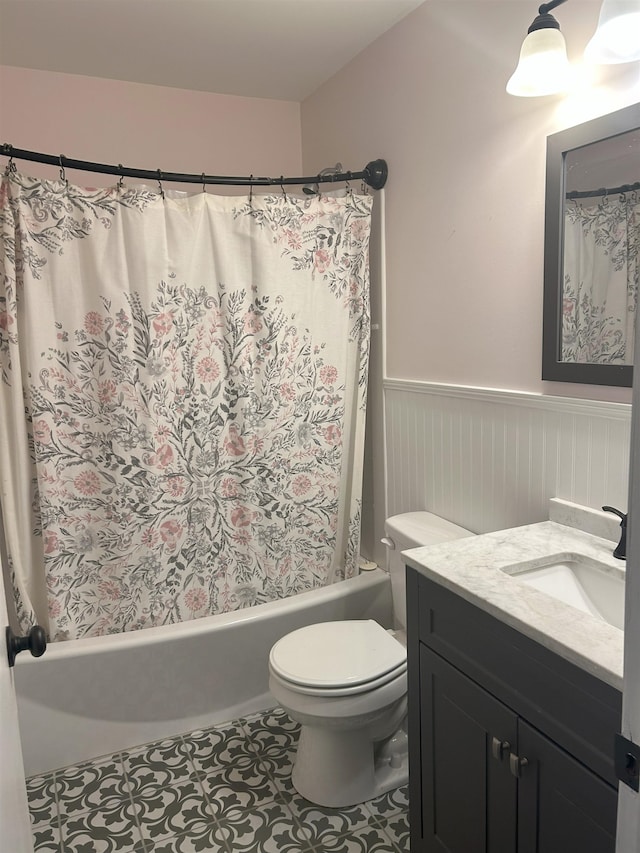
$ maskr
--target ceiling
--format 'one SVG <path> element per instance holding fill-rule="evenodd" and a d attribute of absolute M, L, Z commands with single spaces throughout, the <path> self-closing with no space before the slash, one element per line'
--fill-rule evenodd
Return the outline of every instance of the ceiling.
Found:
<path fill-rule="evenodd" d="M 295 101 L 302 101 L 368 45 L 425 0 L 0 0 L 0 64 L 235 95 Z"/>

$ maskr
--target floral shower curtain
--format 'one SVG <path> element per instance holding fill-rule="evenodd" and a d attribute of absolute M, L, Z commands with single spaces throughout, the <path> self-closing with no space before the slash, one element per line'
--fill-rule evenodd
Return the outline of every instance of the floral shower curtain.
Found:
<path fill-rule="evenodd" d="M 602 364 L 631 364 L 633 360 L 635 320 L 640 272 L 640 203 L 635 192 L 611 198 L 606 197 L 596 205 L 569 204 L 565 217 L 562 352 L 562 361 Z"/>
<path fill-rule="evenodd" d="M 229 197 L 122 187 L 91 189 L 6 172 L 0 195 L 0 357 L 2 362 L 0 448 L 2 514 L 17 611 L 24 629 L 36 619 L 57 640 L 137 629 L 230 610 L 299 593 L 357 573 L 369 329 L 368 261 L 371 197 L 350 191 L 306 197 L 284 195 Z"/>

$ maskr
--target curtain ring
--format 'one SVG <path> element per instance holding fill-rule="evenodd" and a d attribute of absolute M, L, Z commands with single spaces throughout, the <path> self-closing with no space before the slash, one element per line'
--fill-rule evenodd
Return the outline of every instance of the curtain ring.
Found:
<path fill-rule="evenodd" d="M 287 195 L 284 186 L 284 177 L 285 176 L 281 175 L 280 180 L 280 184 L 283 196 L 286 202 L 287 201 L 288 201 Z"/>
<path fill-rule="evenodd" d="M 4 147 L 8 149 L 9 160 L 6 165 L 5 172 L 5 176 L 13 174 L 18 170 L 14 162 L 13 155 L 13 146 L 9 144 Z"/>
<path fill-rule="evenodd" d="M 60 170 L 59 171 L 60 180 L 68 186 L 68 181 L 66 177 L 66 173 L 64 165 L 64 155 L 60 154 L 59 157 Z"/>
<path fill-rule="evenodd" d="M 117 185 L 117 191 L 119 192 L 123 190 L 124 186 L 124 176 L 121 172 Z M 122 164 L 118 164 L 118 167 L 121 171 L 122 173 L 123 168 Z"/>
<path fill-rule="evenodd" d="M 249 200 L 249 204 L 252 205 L 253 201 L 253 174 L 251 174 L 250 177 L 250 182 Z"/>
<path fill-rule="evenodd" d="M 158 179 L 158 183 L 159 193 L 164 200 L 165 196 L 163 188 L 161 182 L 162 173 L 160 169 L 157 170 Z"/>
<path fill-rule="evenodd" d="M 205 193 L 206 193 L 205 175 L 204 171 L 201 176 L 202 184 L 202 192 Z"/>

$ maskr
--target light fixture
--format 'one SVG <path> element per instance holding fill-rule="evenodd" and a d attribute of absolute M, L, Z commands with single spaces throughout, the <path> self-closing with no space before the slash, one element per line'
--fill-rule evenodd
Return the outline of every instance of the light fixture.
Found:
<path fill-rule="evenodd" d="M 549 12 L 567 0 L 551 0 L 539 7 L 538 14 L 530 27 L 522 46 L 518 65 L 507 85 L 507 93 L 520 96 L 537 96 L 553 94 L 566 91 L 571 84 L 572 72 L 567 58 L 565 42 L 557 21 Z M 603 0 L 597 30 L 585 49 L 585 60 L 597 64 L 614 64 L 640 60 L 640 0 Z"/>
<path fill-rule="evenodd" d="M 529 28 L 521 49 L 517 68 L 509 80 L 506 88 L 509 94 L 528 97 L 547 95 L 565 91 L 569 86 L 571 78 L 571 71 L 566 52 L 566 45 L 557 21 L 549 12 L 567 0 L 552 0 L 539 6 L 538 15 Z"/>
<path fill-rule="evenodd" d="M 585 60 L 599 64 L 616 64 L 640 60 L 640 0 L 604 0 L 601 9 L 597 28 L 594 35 L 589 42 L 585 50 Z"/>

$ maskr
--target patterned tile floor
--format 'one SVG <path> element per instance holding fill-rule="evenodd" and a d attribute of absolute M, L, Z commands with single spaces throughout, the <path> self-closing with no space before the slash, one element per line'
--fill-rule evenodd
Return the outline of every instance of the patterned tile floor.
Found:
<path fill-rule="evenodd" d="M 400 788 L 364 804 L 339 810 L 318 807 L 300 796 L 291 785 L 290 774 L 299 728 L 280 708 L 220 726 L 155 743 L 29 779 L 27 785 L 36 853 L 107 853 L 114 850 L 129 853 L 366 853 L 405 853 L 410 849 L 406 788 Z"/>

